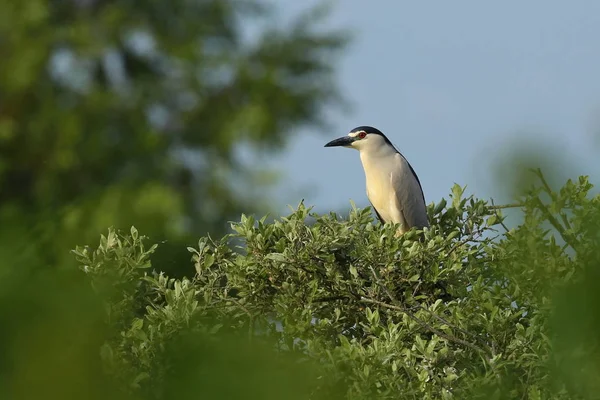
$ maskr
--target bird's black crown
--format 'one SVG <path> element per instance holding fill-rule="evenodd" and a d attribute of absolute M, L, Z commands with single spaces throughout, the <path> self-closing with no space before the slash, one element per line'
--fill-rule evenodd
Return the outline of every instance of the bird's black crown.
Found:
<path fill-rule="evenodd" d="M 378 129 L 371 126 L 360 126 L 355 128 L 350 131 L 351 133 L 361 131 L 367 132 L 365 133 L 369 134 L 375 134 L 380 135 L 385 137 L 385 135 L 379 130 Z"/>
<path fill-rule="evenodd" d="M 395 148 L 395 147 L 387 137 L 387 136 L 383 134 L 384 133 L 379 130 L 371 126 L 360 126 L 355 128 L 350 131 L 351 133 L 361 131 L 367 132 L 365 133 L 370 134 L 374 134 L 382 136 L 386 143 L 391 146 Z M 398 151 L 397 148 L 396 151 Z"/>

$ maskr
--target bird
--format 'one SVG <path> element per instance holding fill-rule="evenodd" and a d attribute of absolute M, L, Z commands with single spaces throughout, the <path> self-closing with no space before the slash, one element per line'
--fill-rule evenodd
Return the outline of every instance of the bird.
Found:
<path fill-rule="evenodd" d="M 397 236 L 405 233 L 413 227 L 420 229 L 429 227 L 429 223 L 424 195 L 420 181 L 411 165 L 407 160 L 381 131 L 371 126 L 360 126 L 351 130 L 347 135 L 326 143 L 324 147 L 344 147 L 358 150 L 366 178 L 366 191 L 369 201 L 382 225 L 388 223 L 400 224 L 398 229 Z"/>

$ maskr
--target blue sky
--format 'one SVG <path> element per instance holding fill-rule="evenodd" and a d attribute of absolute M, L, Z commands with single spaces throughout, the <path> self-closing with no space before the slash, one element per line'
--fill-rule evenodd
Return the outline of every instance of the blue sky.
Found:
<path fill-rule="evenodd" d="M 600 46 L 600 0 L 561 1 L 541 0 L 489 2 L 475 1 L 389 1 L 339 0 L 327 25 L 333 28 L 344 27 L 354 32 L 354 41 L 337 63 L 340 87 L 354 109 L 347 116 L 334 109 L 326 110 L 334 132 L 301 131 L 291 142 L 287 150 L 270 163 L 282 173 L 284 178 L 276 191 L 281 213 L 287 213 L 286 204 L 296 205 L 301 198 L 321 211 L 346 209 L 351 198 L 360 206 L 368 205 L 364 185 L 364 176 L 357 152 L 349 149 L 323 148 L 323 144 L 359 125 L 372 125 L 381 129 L 410 161 L 420 178 L 428 203 L 447 196 L 454 182 L 468 186 L 467 191 L 483 198 L 494 197 L 505 201 L 510 197 L 503 188 L 496 185 L 498 166 L 508 181 L 511 170 L 502 167 L 500 160 L 530 143 L 557 154 L 550 162 L 555 169 L 567 169 L 566 175 L 597 174 L 600 163 Z M 294 15 L 310 3 L 291 0 L 276 0 L 283 15 Z"/>

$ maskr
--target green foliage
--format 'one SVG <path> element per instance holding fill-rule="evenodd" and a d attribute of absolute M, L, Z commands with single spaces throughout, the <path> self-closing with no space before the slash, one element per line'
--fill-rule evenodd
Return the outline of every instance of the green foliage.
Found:
<path fill-rule="evenodd" d="M 265 182 L 256 190 L 251 186 L 263 174 L 262 165 L 246 165 L 238 154 L 241 147 L 264 151 L 281 150 L 297 127 L 324 123 L 321 111 L 340 97 L 334 84 L 331 60 L 346 43 L 342 33 L 316 30 L 325 15 L 320 8 L 299 16 L 286 27 L 275 27 L 276 16 L 264 2 L 251 0 L 161 1 L 50 0 L 10 1 L 0 2 L 0 139 L 0 225 L 13 228 L 0 236 L 1 242 L 13 244 L 1 249 L 15 259 L 27 256 L 28 263 L 63 264 L 71 260 L 62 249 L 93 240 L 107 226 L 126 228 L 134 224 L 156 241 L 168 241 L 158 251 L 178 248 L 207 232 L 222 234 L 226 228 L 225 221 L 235 219 L 242 210 L 266 212 Z"/>
<path fill-rule="evenodd" d="M 102 367 L 105 393 L 126 398 L 249 398 L 371 399 L 375 398 L 464 399 L 469 398 L 592 399 L 598 394 L 600 301 L 596 288 L 600 242 L 600 196 L 590 196 L 591 185 L 584 176 L 554 192 L 539 173 L 540 183 L 518 202 L 524 216 L 522 224 L 510 230 L 504 224 L 503 208 L 464 195 L 464 188 L 455 185 L 449 200 L 428 206 L 432 227 L 421 233 L 412 231 L 396 239 L 394 226 L 375 224 L 368 209 L 353 209 L 346 220 L 334 214 L 315 215 L 301 203 L 293 213 L 270 224 L 247 215 L 233 225 L 234 233 L 221 239 L 201 238 L 197 247 L 189 248 L 196 273 L 193 278 L 175 279 L 149 268 L 154 246 L 148 249 L 134 228 L 126 235 L 110 230 L 96 249 L 76 248 L 75 255 L 91 288 L 86 290 L 80 274 L 59 299 L 70 300 L 83 296 L 74 307 L 56 301 L 43 307 L 42 317 L 28 315 L 25 338 L 8 331 L 2 344 L 13 350 L 6 362 L 24 366 L 18 370 L 3 369 L 3 382 L 15 382 L 12 393 L 38 393 L 32 387 L 18 385 L 43 356 L 61 351 L 60 343 L 41 352 L 21 351 L 32 334 L 38 351 L 60 329 L 73 329 L 74 344 L 70 353 L 79 367 L 46 383 L 46 393 L 60 393 L 75 377 L 93 385 L 100 378 L 85 371 Z M 48 336 L 37 333 L 57 315 L 61 317 Z M 59 361 L 44 358 L 43 368 L 55 371 Z M 101 357 L 88 357 L 92 348 Z"/>
<path fill-rule="evenodd" d="M 375 224 L 368 209 L 353 209 L 346 220 L 334 214 L 316 215 L 301 203 L 293 213 L 270 224 L 247 215 L 232 226 L 234 232 L 217 241 L 205 236 L 190 251 L 189 278 L 168 277 L 154 258 L 157 248 L 134 228 L 123 234 L 111 228 L 96 248 L 79 247 L 73 252 L 81 268 L 42 271 L 16 268 L 2 275 L 0 288 L 0 397 L 15 399 L 153 399 L 176 398 L 338 399 L 408 398 L 428 399 L 511 398 L 548 399 L 594 399 L 598 394 L 600 301 L 597 289 L 600 241 L 600 196 L 590 195 L 591 186 L 585 176 L 552 190 L 538 170 L 539 184 L 518 201 L 523 223 L 511 229 L 505 226 L 502 207 L 464 195 L 464 188 L 455 185 L 449 199 L 428 206 L 432 228 L 395 237 L 395 226 Z"/>

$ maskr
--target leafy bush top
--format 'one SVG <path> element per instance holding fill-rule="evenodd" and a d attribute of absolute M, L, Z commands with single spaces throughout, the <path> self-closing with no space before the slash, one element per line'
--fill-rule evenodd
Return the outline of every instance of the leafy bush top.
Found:
<path fill-rule="evenodd" d="M 458 399 L 484 397 L 507 398 L 587 398 L 598 392 L 597 314 L 600 297 L 590 286 L 597 274 L 600 225 L 600 196 L 589 196 L 591 186 L 585 176 L 569 182 L 557 192 L 550 189 L 539 172 L 541 185 L 530 190 L 518 205 L 524 221 L 509 230 L 500 211 L 504 208 L 464 195 L 464 188 L 455 186 L 449 199 L 428 207 L 432 228 L 395 237 L 395 226 L 375 224 L 369 209 L 353 209 L 346 220 L 334 214 L 316 215 L 302 204 L 290 215 L 272 223 L 246 216 L 232 225 L 233 233 L 219 240 L 200 238 L 197 247 L 189 248 L 195 268 L 194 278 L 174 279 L 149 270 L 152 248 L 147 249 L 134 227 L 128 236 L 110 230 L 97 249 L 79 248 L 74 253 L 105 300 L 106 320 L 116 329 L 104 342 L 101 353 L 106 372 L 134 394 L 161 397 L 174 392 L 218 393 L 220 398 L 244 394 L 252 398 L 379 398 Z"/>

